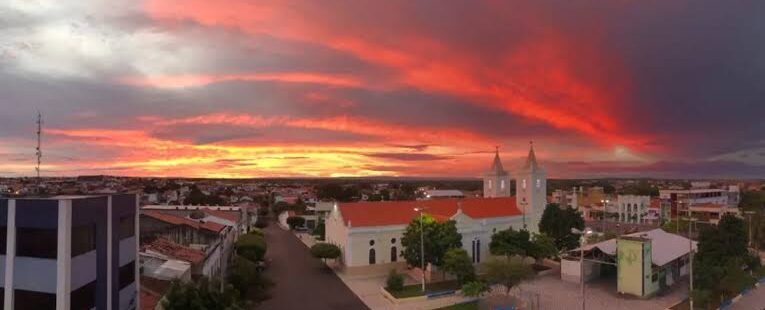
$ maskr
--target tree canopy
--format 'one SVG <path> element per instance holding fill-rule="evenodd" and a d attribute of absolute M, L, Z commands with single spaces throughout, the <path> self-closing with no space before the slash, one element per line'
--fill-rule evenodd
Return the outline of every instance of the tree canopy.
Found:
<path fill-rule="evenodd" d="M 443 261 L 443 265 L 441 269 L 455 276 L 459 284 L 462 284 L 471 281 L 475 278 L 475 270 L 470 257 L 469 257 L 467 252 L 461 248 L 453 248 L 446 251 Z"/>
<path fill-rule="evenodd" d="M 701 231 L 698 246 L 698 252 L 694 257 L 694 281 L 698 291 L 715 296 L 721 294 L 728 295 L 736 293 L 747 286 L 753 284 L 754 279 L 746 272 L 742 272 L 741 267 L 747 264 L 749 268 L 759 268 L 759 259 L 751 257 L 747 249 L 747 238 L 746 223 L 741 219 L 731 214 L 727 214 L 721 218 L 717 226 L 711 226 Z M 697 292 L 696 295 L 704 295 Z"/>
<path fill-rule="evenodd" d="M 522 282 L 533 277 L 534 273 L 530 265 L 524 263 L 522 258 L 518 257 L 496 257 L 483 263 L 480 267 L 484 278 L 490 283 L 503 285 L 506 290 L 506 294 L 509 294 L 510 290 Z"/>
<path fill-rule="evenodd" d="M 258 261 L 262 260 L 266 252 L 267 248 L 265 238 L 262 234 L 254 233 L 248 233 L 240 236 L 235 244 L 237 254 L 243 257 L 252 261 Z"/>
<path fill-rule="evenodd" d="M 442 222 L 437 222 L 432 216 L 425 214 L 422 218 L 423 232 L 424 236 L 425 262 L 438 266 L 442 266 L 443 258 L 447 251 L 452 248 L 460 248 L 462 245 L 461 236 L 457 231 L 456 224 L 453 220 Z M 409 265 L 414 266 L 420 266 L 421 239 L 420 232 L 420 218 L 418 215 L 410 222 L 405 231 L 401 240 L 402 244 L 405 248 L 403 256 Z"/>
<path fill-rule="evenodd" d="M 333 244 L 327 243 L 316 243 L 310 248 L 310 252 L 314 257 L 319 258 L 324 260 L 329 259 L 336 259 L 340 257 L 341 251 L 339 247 Z"/>
<path fill-rule="evenodd" d="M 245 303 L 239 298 L 240 294 L 232 285 L 226 285 L 222 292 L 215 288 L 220 287 L 215 283 L 210 283 L 205 277 L 194 283 L 187 283 L 173 282 L 162 304 L 163 308 L 167 310 L 236 310 L 245 309 Z"/>
<path fill-rule="evenodd" d="M 491 237 L 491 241 L 489 245 L 491 254 L 495 255 L 514 256 L 512 255 L 524 256 L 528 256 L 531 247 L 530 234 L 527 230 L 514 230 L 511 226 L 511 228 L 494 233 Z"/>
<path fill-rule="evenodd" d="M 577 247 L 579 243 L 579 236 L 571 232 L 571 228 L 576 228 L 580 230 L 584 230 L 584 221 L 579 211 L 569 208 L 562 208 L 557 204 L 552 203 L 547 205 L 545 209 L 539 224 L 539 231 L 553 238 L 556 246 L 560 250 L 564 250 L 573 249 Z"/>

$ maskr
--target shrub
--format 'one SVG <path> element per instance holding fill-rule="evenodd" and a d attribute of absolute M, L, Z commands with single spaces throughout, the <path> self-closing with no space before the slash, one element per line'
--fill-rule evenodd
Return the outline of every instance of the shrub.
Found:
<path fill-rule="evenodd" d="M 305 224 L 305 220 L 303 217 L 295 216 L 289 216 L 286 221 L 290 228 L 290 229 L 294 229 L 297 227 L 302 226 Z"/>
<path fill-rule="evenodd" d="M 258 236 L 265 236 L 264 232 L 260 229 L 257 228 L 253 229 L 248 233 L 250 234 Z"/>
<path fill-rule="evenodd" d="M 319 258 L 324 260 L 329 259 L 336 259 L 341 255 L 341 251 L 337 245 L 326 243 L 318 243 L 311 246 L 310 252 L 314 257 Z"/>
<path fill-rule="evenodd" d="M 386 289 L 390 291 L 399 291 L 403 290 L 404 284 L 404 279 L 403 275 L 399 274 L 395 269 L 392 269 L 389 273 L 386 282 Z"/>
<path fill-rule="evenodd" d="M 470 297 L 480 298 L 482 295 L 491 291 L 491 287 L 485 282 L 481 281 L 473 281 L 467 283 L 463 285 L 462 290 L 463 295 Z"/>
<path fill-rule="evenodd" d="M 264 237 L 259 235 L 251 234 L 247 234 L 240 236 L 236 243 L 236 253 L 249 260 L 254 261 L 258 261 L 262 260 L 266 252 L 267 248 L 266 242 Z"/>

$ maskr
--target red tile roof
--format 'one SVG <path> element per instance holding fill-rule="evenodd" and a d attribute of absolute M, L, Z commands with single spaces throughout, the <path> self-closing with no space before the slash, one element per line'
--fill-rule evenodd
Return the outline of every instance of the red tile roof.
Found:
<path fill-rule="evenodd" d="M 216 210 L 205 208 L 200 208 L 201 211 L 209 215 L 224 219 L 231 221 L 235 223 L 238 223 L 240 219 L 240 212 L 238 211 L 226 211 Z"/>
<path fill-rule="evenodd" d="M 154 310 L 161 300 L 161 296 L 155 293 L 145 289 L 141 288 L 140 292 L 141 310 Z"/>
<path fill-rule="evenodd" d="M 221 232 L 226 226 L 224 225 L 212 222 L 202 222 L 184 217 L 174 215 L 160 212 L 155 210 L 143 210 L 142 214 L 164 222 L 177 225 L 184 225 L 192 227 L 198 229 L 203 229 L 211 231 L 217 233 Z"/>
<path fill-rule="evenodd" d="M 516 197 L 502 197 L 500 198 L 438 199 L 434 200 L 406 201 L 371 202 L 339 203 L 338 207 L 345 224 L 354 227 L 396 225 L 403 225 L 408 223 L 419 214 L 414 208 L 424 206 L 426 214 L 431 214 L 438 220 L 446 220 L 456 214 L 460 204 L 463 213 L 472 218 L 479 219 L 485 218 L 517 216 L 523 213 L 516 207 Z"/>
<path fill-rule="evenodd" d="M 202 251 L 181 245 L 164 238 L 157 238 L 149 242 L 141 245 L 141 250 L 143 251 L 150 250 L 181 260 L 196 264 L 203 262 L 205 258 L 205 253 Z"/>

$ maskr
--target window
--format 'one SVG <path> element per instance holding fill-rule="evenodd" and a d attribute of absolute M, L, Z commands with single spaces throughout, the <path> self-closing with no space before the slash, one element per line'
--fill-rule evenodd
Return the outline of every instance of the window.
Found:
<path fill-rule="evenodd" d="M 57 256 L 57 229 L 17 228 L 16 244 L 17 250 L 17 256 L 33 257 L 42 258 L 55 259 Z"/>
<path fill-rule="evenodd" d="M 395 244 L 396 242 L 396 238 L 392 238 L 391 240 L 391 244 Z"/>
<path fill-rule="evenodd" d="M 541 179 L 537 179 L 536 182 L 536 187 L 539 188 L 541 187 Z"/>
<path fill-rule="evenodd" d="M 501 180 L 501 189 L 504 189 L 505 187 L 505 180 Z"/>
<path fill-rule="evenodd" d="M 658 274 L 656 273 L 655 272 L 652 276 L 652 282 L 657 282 L 658 280 Z"/>
<path fill-rule="evenodd" d="M 96 228 L 95 224 L 89 224 L 72 228 L 72 244 L 71 253 L 72 257 L 87 253 L 96 249 Z"/>
<path fill-rule="evenodd" d="M 120 240 L 131 237 L 135 236 L 135 219 L 134 215 L 129 215 L 120 218 L 119 230 L 119 236 Z"/>
<path fill-rule="evenodd" d="M 527 185 L 527 183 L 525 179 L 523 180 L 522 181 L 522 188 L 525 189 L 526 189 Z"/>
<path fill-rule="evenodd" d="M 488 188 L 491 189 L 492 187 L 492 180 L 488 180 Z"/>
<path fill-rule="evenodd" d="M 16 289 L 14 292 L 14 309 L 19 310 L 27 310 L 50 309 L 56 309 L 56 295 L 54 294 L 22 290 Z"/>
<path fill-rule="evenodd" d="M 135 282 L 135 261 L 127 264 L 119 268 L 119 289 L 121 290 Z"/>
<path fill-rule="evenodd" d="M 0 255 L 4 255 L 6 254 L 7 234 L 7 227 L 5 226 L 0 226 Z"/>
<path fill-rule="evenodd" d="M 370 246 L 374 246 L 375 242 L 374 240 L 370 240 L 369 243 Z"/>
<path fill-rule="evenodd" d="M 372 265 L 376 263 L 376 254 L 375 249 L 369 249 L 369 264 Z"/>
<path fill-rule="evenodd" d="M 392 246 L 391 248 L 390 257 L 390 261 L 392 262 L 396 262 L 398 257 L 397 248 L 396 246 Z"/>
<path fill-rule="evenodd" d="M 87 310 L 91 309 L 95 307 L 96 289 L 96 280 L 77 289 L 71 293 L 70 298 L 70 305 L 72 310 Z"/>

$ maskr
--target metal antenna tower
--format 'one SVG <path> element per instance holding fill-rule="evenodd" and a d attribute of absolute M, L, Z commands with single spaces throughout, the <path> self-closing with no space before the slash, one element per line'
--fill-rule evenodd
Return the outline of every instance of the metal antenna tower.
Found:
<path fill-rule="evenodd" d="M 36 150 L 37 164 L 35 168 L 38 185 L 40 184 L 40 170 L 42 154 L 41 148 L 41 144 L 42 124 L 43 124 L 42 119 L 41 113 L 38 111 L 37 126 L 37 143 Z"/>

